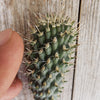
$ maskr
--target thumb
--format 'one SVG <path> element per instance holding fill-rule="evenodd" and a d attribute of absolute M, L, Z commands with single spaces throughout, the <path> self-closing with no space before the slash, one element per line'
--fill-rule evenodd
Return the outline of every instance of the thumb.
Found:
<path fill-rule="evenodd" d="M 19 35 L 15 32 L 10 29 L 7 30 L 2 32 L 0 32 L 0 97 L 8 90 L 12 83 L 17 73 L 21 63 L 23 55 L 24 48 L 23 43 L 23 41 Z"/>

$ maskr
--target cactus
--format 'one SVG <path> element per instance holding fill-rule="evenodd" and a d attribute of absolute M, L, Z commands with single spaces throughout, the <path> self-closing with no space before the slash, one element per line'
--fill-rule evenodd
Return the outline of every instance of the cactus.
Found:
<path fill-rule="evenodd" d="M 70 61 L 73 59 L 75 59 L 75 57 L 72 57 L 72 54 L 76 52 L 74 50 L 77 46 L 77 44 L 75 44 L 76 38 L 76 37 L 78 34 L 77 28 L 74 27 L 74 25 L 75 21 L 71 21 L 70 18 L 66 17 L 65 19 L 57 17 L 58 16 L 52 16 L 48 15 L 44 20 L 40 19 L 39 19 L 38 23 L 39 24 L 34 27 L 31 26 L 31 39 L 28 39 L 26 43 L 29 46 L 26 48 L 27 52 L 25 56 L 27 60 L 27 67 L 28 65 L 27 72 L 29 80 L 30 87 L 34 95 L 34 99 L 37 100 L 57 100 L 58 98 L 58 94 L 59 96 L 63 89 L 62 84 L 65 82 L 64 77 L 65 73 L 68 72 L 68 67 L 74 64 Z"/>

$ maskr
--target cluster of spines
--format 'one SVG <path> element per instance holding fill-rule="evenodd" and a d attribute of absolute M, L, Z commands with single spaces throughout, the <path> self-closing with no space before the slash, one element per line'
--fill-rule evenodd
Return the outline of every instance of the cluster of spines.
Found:
<path fill-rule="evenodd" d="M 46 17 L 48 18 L 44 20 L 40 20 L 38 25 L 34 27 L 36 28 L 34 30 L 32 27 L 32 33 L 31 40 L 28 40 L 28 41 L 30 45 L 29 48 L 31 49 L 27 49 L 28 53 L 27 53 L 26 57 L 28 61 L 27 63 L 28 67 L 27 71 L 28 71 L 29 78 L 31 89 L 33 92 L 35 100 L 57 100 L 57 98 L 60 92 L 62 92 L 62 90 L 61 83 L 65 82 L 64 79 L 64 73 L 68 72 L 67 71 L 67 67 L 72 65 L 74 64 L 69 62 L 73 59 L 75 58 L 70 56 L 75 52 L 72 50 L 78 46 L 73 44 L 76 40 L 76 36 L 78 35 L 77 29 L 73 27 L 74 21 L 71 22 L 68 18 L 64 20 L 65 19 L 52 17 Z"/>

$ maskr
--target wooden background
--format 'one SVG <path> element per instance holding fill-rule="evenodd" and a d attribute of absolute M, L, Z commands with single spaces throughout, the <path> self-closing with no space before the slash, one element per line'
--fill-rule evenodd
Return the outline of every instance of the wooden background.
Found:
<path fill-rule="evenodd" d="M 64 85 L 65 89 L 60 98 L 60 100 L 100 100 L 100 42 L 100 0 L 0 0 L 0 31 L 5 30 L 3 29 L 11 28 L 16 31 L 24 35 L 28 33 L 28 27 L 27 22 L 29 21 L 33 21 L 35 20 L 33 16 L 31 15 L 30 14 L 28 10 L 32 11 L 30 12 L 44 13 L 42 14 L 49 12 L 49 11 L 56 12 L 60 10 L 60 3 L 62 3 L 62 4 L 65 9 L 66 15 L 67 15 L 74 18 L 77 22 L 81 21 L 80 25 L 83 24 L 84 24 L 84 26 L 80 31 L 78 42 L 80 45 L 77 50 L 77 58 L 75 62 L 74 70 L 71 70 L 66 76 L 66 80 L 69 81 L 65 84 Z M 33 96 L 29 89 L 28 90 L 27 80 L 26 76 L 22 73 L 21 74 L 21 70 L 23 70 L 23 66 L 22 66 L 19 73 L 19 76 L 23 82 L 24 86 L 22 92 L 14 99 L 12 100 L 33 100 Z"/>

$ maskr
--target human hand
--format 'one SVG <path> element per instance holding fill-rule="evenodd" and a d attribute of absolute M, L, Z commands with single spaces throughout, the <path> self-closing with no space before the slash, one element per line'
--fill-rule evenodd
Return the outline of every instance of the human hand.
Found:
<path fill-rule="evenodd" d="M 17 78 L 16 79 L 16 75 L 20 66 L 22 60 L 24 48 L 23 41 L 19 35 L 15 32 L 10 29 L 8 29 L 2 32 L 0 32 L 0 100 L 10 100 L 16 96 L 21 90 L 22 89 L 22 85 L 21 81 Z"/>

